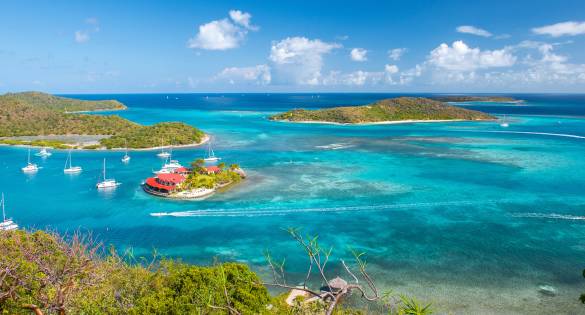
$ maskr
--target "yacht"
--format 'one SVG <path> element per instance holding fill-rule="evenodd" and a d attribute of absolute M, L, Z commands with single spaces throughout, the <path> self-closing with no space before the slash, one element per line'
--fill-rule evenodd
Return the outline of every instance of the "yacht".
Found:
<path fill-rule="evenodd" d="M 128 156 L 128 152 L 127 143 L 125 139 L 125 154 L 121 160 L 124 163 L 128 163 L 130 160 L 131 159 L 129 155 Z"/>
<path fill-rule="evenodd" d="M 7 231 L 14 230 L 18 228 L 18 225 L 11 219 L 7 219 L 5 213 L 5 206 L 4 195 L 2 192 L 2 197 L 0 201 L 0 204 L 2 208 L 3 219 L 4 220 L 0 222 L 0 231 Z"/>
<path fill-rule="evenodd" d="M 39 152 L 34 155 L 45 158 L 50 156 L 53 154 L 49 152 L 48 151 L 46 148 L 42 148 Z"/>
<path fill-rule="evenodd" d="M 204 159 L 205 162 L 215 162 L 221 159 L 221 158 L 215 156 L 213 149 L 211 145 L 211 138 L 208 142 L 208 156 L 205 158 Z"/>
<path fill-rule="evenodd" d="M 107 179 L 106 174 L 106 160 L 104 157 L 103 166 L 103 171 L 102 175 L 103 177 L 103 181 L 97 183 L 96 187 L 98 188 L 96 189 L 113 189 L 122 184 L 118 182 L 117 183 L 115 179 Z"/>
<path fill-rule="evenodd" d="M 39 168 L 37 165 L 38 164 L 31 163 L 30 156 L 30 148 L 28 151 L 28 161 L 27 166 L 23 167 L 22 170 L 23 172 L 28 173 L 35 173 L 37 172 Z"/>
<path fill-rule="evenodd" d="M 65 163 L 64 172 L 64 173 L 69 174 L 76 174 L 81 172 L 82 171 L 82 167 L 78 166 L 72 166 L 71 150 L 69 150 L 67 159 Z"/>
<path fill-rule="evenodd" d="M 173 173 L 175 170 L 183 167 L 179 162 L 178 160 L 172 160 L 168 159 L 159 171 L 156 171 L 153 173 L 158 174 Z"/>

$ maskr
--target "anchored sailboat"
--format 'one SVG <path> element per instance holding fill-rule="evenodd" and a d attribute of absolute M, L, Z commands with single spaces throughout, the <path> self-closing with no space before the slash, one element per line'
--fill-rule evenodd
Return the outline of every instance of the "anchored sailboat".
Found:
<path fill-rule="evenodd" d="M 129 155 L 128 156 L 128 151 L 127 142 L 125 139 L 125 154 L 121 160 L 124 163 L 128 163 L 130 160 L 131 159 Z"/>
<path fill-rule="evenodd" d="M 508 123 L 506 115 L 505 114 L 500 124 L 501 127 L 505 128 L 509 127 L 509 123 Z"/>
<path fill-rule="evenodd" d="M 158 157 L 163 158 L 167 158 L 171 156 L 171 154 L 169 152 L 165 151 L 163 144 L 163 140 L 161 138 L 161 152 L 157 154 Z"/>
<path fill-rule="evenodd" d="M 49 152 L 48 151 L 46 148 L 42 148 L 39 152 L 34 155 L 45 158 L 50 156 L 53 154 Z"/>
<path fill-rule="evenodd" d="M 2 192 L 2 197 L 0 201 L 1 207 L 2 207 L 3 221 L 0 222 L 0 231 L 7 231 L 14 230 L 18 228 L 18 225 L 11 219 L 7 219 L 6 217 L 5 210 L 5 206 L 4 195 Z"/>
<path fill-rule="evenodd" d="M 117 180 L 113 179 L 107 179 L 106 174 L 106 160 L 104 157 L 103 166 L 103 171 L 102 175 L 103 177 L 103 181 L 97 183 L 96 187 L 98 188 L 96 189 L 113 189 L 122 184 L 115 181 Z"/>
<path fill-rule="evenodd" d="M 69 174 L 74 174 L 79 173 L 82 171 L 82 167 L 78 166 L 72 166 L 71 150 L 69 150 L 67 160 L 66 160 L 64 169 L 64 173 Z"/>
<path fill-rule="evenodd" d="M 38 164 L 31 163 L 30 154 L 31 153 L 29 148 L 28 153 L 28 161 L 27 166 L 23 167 L 22 170 L 23 172 L 28 173 L 33 173 L 37 172 L 39 168 L 37 165 Z"/>
<path fill-rule="evenodd" d="M 205 162 L 215 162 L 221 159 L 221 158 L 215 156 L 215 154 L 211 145 L 211 140 L 209 140 L 208 145 L 208 156 L 205 158 L 204 159 Z"/>

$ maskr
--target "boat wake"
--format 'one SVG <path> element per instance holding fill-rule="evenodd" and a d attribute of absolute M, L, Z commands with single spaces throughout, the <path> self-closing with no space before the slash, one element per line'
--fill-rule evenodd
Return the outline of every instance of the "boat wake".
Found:
<path fill-rule="evenodd" d="M 547 136 L 564 137 L 568 138 L 585 139 L 585 136 L 576 135 L 568 134 L 548 133 L 542 132 L 536 132 L 514 131 L 499 131 L 495 130 L 487 131 L 489 130 L 484 131 L 480 130 L 457 130 L 455 131 L 462 132 L 468 132 L 489 133 L 495 133 L 516 134 L 541 135 Z"/>
<path fill-rule="evenodd" d="M 326 145 L 316 146 L 316 148 L 323 149 L 336 150 L 354 147 L 354 145 L 347 143 L 334 143 L 332 144 Z"/>
<path fill-rule="evenodd" d="M 547 219 L 566 220 L 570 220 L 574 221 L 581 220 L 585 220 L 585 216 L 579 216 L 563 214 L 549 213 L 515 213 L 517 214 L 512 214 L 513 217 L 522 218 L 536 218 Z"/>
<path fill-rule="evenodd" d="M 296 208 L 244 208 L 222 209 L 207 209 L 187 211 L 171 212 L 156 212 L 150 213 L 151 216 L 158 217 L 163 217 L 167 216 L 172 217 L 246 217 L 269 216 L 279 216 L 309 213 L 324 212 L 333 212 L 376 211 L 413 209 L 443 206 L 464 206 L 484 204 L 493 204 L 505 202 L 509 202 L 509 200 L 487 200 L 485 201 L 455 201 L 399 204 L 375 205 L 328 207 Z"/>

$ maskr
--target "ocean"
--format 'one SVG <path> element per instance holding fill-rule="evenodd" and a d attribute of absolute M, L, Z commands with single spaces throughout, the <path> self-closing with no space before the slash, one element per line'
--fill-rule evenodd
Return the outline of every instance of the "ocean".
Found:
<path fill-rule="evenodd" d="M 323 246 L 333 248 L 330 276 L 345 276 L 338 259 L 352 260 L 348 248 L 366 251 L 369 271 L 381 289 L 413 295 L 429 303 L 440 313 L 463 314 L 576 314 L 585 312 L 577 297 L 585 290 L 585 281 L 581 274 L 585 266 L 585 95 L 511 95 L 526 101 L 519 104 L 472 102 L 457 105 L 507 117 L 510 127 L 502 128 L 497 122 L 466 122 L 355 126 L 283 123 L 266 120 L 270 114 L 295 108 L 316 108 L 364 104 L 398 94 L 134 94 L 112 95 L 69 95 L 85 99 L 118 99 L 130 108 L 117 114 L 145 125 L 163 121 L 181 121 L 194 125 L 212 136 L 215 152 L 228 164 L 239 163 L 250 177 L 240 185 L 202 201 L 171 201 L 147 195 L 139 188 L 142 181 L 163 164 L 154 151 L 131 152 L 132 160 L 127 166 L 120 162 L 123 152 L 73 151 L 73 163 L 84 167 L 83 173 L 74 176 L 62 174 L 67 152 L 55 151 L 48 159 L 33 158 L 43 168 L 35 175 L 24 175 L 20 169 L 26 164 L 27 148 L 0 146 L 0 169 L 4 175 L 0 188 L 6 197 L 6 211 L 19 225 L 28 229 L 43 228 L 62 232 L 91 231 L 99 240 L 140 257 L 154 252 L 195 264 L 212 264 L 213 260 L 245 262 L 267 280 L 271 278 L 263 255 L 267 249 L 277 259 L 286 258 L 289 282 L 301 281 L 308 265 L 302 250 L 284 230 L 289 227 L 301 228 L 306 235 L 318 235 Z M 105 157 L 109 176 L 123 183 L 115 192 L 103 193 L 94 189 Z M 205 155 L 205 147 L 172 150 L 174 157 L 184 164 Z M 553 286 L 558 292 L 553 296 L 539 291 L 542 285 Z"/>

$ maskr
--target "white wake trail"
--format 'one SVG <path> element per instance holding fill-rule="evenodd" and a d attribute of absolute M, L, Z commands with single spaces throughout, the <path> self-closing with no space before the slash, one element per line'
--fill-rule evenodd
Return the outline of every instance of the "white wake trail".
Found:
<path fill-rule="evenodd" d="M 537 132 L 515 131 L 508 131 L 486 130 L 455 130 L 453 131 L 461 132 L 465 132 L 486 133 L 495 133 L 516 134 L 541 135 L 547 136 L 564 137 L 568 138 L 585 139 L 585 136 L 576 135 L 568 134 L 548 133 L 542 132 Z"/>
<path fill-rule="evenodd" d="M 563 214 L 549 213 L 515 213 L 517 214 L 512 214 L 513 217 L 522 218 L 537 218 L 546 219 L 567 220 L 574 220 L 572 221 L 581 220 L 585 220 L 585 216 L 579 216 Z"/>

